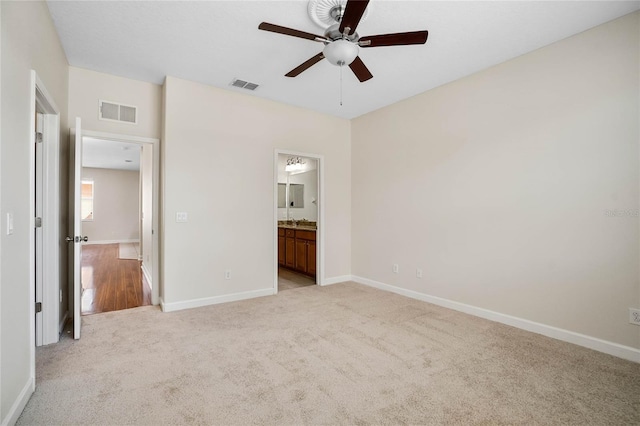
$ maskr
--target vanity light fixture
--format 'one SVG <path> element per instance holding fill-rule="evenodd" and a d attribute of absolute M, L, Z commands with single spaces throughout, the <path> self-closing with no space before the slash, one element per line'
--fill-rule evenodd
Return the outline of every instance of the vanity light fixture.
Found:
<path fill-rule="evenodd" d="M 289 157 L 287 160 L 287 164 L 285 168 L 285 172 L 290 172 L 299 171 L 303 169 L 303 165 L 306 163 L 303 158 L 299 157 Z"/>

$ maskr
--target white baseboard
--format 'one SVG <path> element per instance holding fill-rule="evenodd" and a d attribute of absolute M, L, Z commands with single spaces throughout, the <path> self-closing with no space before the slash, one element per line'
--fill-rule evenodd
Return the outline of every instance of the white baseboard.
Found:
<path fill-rule="evenodd" d="M 167 303 L 161 299 L 160 301 L 161 307 L 163 312 L 169 312 L 218 304 L 254 298 L 275 295 L 275 290 L 271 287 L 266 289 L 242 292 L 225 295 L 175 302 Z"/>
<path fill-rule="evenodd" d="M 138 239 L 123 239 L 121 240 L 97 240 L 93 241 L 91 240 L 87 241 L 86 245 L 91 245 L 91 244 L 95 245 L 102 244 L 107 244 L 128 243 L 138 243 L 141 241 Z"/>
<path fill-rule="evenodd" d="M 446 299 L 394 286 L 357 276 L 352 276 L 352 280 L 358 283 L 423 301 L 486 319 L 497 322 L 542 335 L 591 349 L 628 360 L 640 363 L 640 350 L 590 336 L 512 316 Z"/>
<path fill-rule="evenodd" d="M 35 378 L 30 378 L 25 385 L 15 401 L 12 405 L 9 411 L 5 417 L 2 421 L 1 426 L 14 426 L 25 407 L 31 396 L 35 390 Z"/>
<path fill-rule="evenodd" d="M 69 317 L 69 311 L 66 311 L 62 319 L 59 324 L 59 335 L 61 335 L 63 333 L 66 322 Z"/>
<path fill-rule="evenodd" d="M 144 262 L 143 262 L 141 266 L 141 269 L 145 278 L 149 285 L 151 289 L 153 288 L 153 284 L 152 280 L 151 275 L 148 270 Z"/>
<path fill-rule="evenodd" d="M 352 276 L 350 275 L 346 275 L 342 276 L 339 276 L 325 279 L 321 286 L 333 285 L 334 284 L 350 281 L 352 280 Z"/>

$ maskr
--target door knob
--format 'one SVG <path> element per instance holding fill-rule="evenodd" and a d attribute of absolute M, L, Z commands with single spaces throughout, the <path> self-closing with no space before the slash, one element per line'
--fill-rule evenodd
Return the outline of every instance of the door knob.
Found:
<path fill-rule="evenodd" d="M 68 236 L 64 238 L 66 242 L 87 242 L 88 240 L 88 236 L 86 236 L 70 237 Z"/>

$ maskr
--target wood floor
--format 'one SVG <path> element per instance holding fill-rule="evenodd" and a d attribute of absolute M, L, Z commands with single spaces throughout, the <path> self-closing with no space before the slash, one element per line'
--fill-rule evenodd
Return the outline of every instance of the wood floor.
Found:
<path fill-rule="evenodd" d="M 92 245 L 82 246 L 82 259 L 81 263 L 83 292 L 81 314 L 85 315 L 127 309 L 151 304 L 151 290 L 141 271 L 141 262 L 137 260 L 124 260 L 118 258 L 118 244 L 106 244 Z"/>

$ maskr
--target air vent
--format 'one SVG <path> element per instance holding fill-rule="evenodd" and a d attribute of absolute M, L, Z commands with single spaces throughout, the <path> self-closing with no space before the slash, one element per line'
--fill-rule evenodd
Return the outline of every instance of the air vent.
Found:
<path fill-rule="evenodd" d="M 99 104 L 99 119 L 109 121 L 114 121 L 132 124 L 137 124 L 137 107 L 133 106 L 120 104 L 113 102 L 101 100 Z"/>
<path fill-rule="evenodd" d="M 242 88 L 248 90 L 254 91 L 255 90 L 259 87 L 259 85 L 254 83 L 249 82 L 238 79 L 234 79 L 231 83 L 230 85 L 234 87 Z"/>

